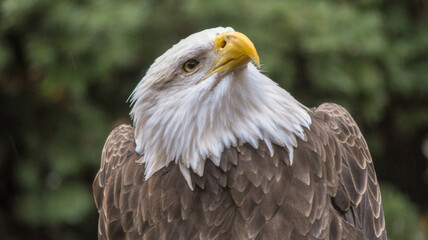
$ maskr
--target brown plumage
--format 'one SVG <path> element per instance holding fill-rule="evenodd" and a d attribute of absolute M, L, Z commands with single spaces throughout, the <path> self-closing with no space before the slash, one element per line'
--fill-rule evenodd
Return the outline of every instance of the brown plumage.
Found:
<path fill-rule="evenodd" d="M 184 240 L 211 239 L 269 239 L 387 239 L 379 187 L 368 147 L 357 125 L 346 110 L 335 104 L 324 104 L 313 110 L 309 110 L 257 69 L 260 63 L 256 49 L 248 37 L 230 28 L 219 27 L 196 33 L 181 41 L 157 59 L 137 86 L 131 98 L 133 126 L 123 125 L 115 129 L 108 138 L 103 150 L 100 169 L 93 184 L 96 203 L 99 213 L 99 239 L 180 239 Z"/>
<path fill-rule="evenodd" d="M 265 143 L 260 140 L 258 150 L 247 143 L 224 150 L 218 167 L 210 161 L 206 162 L 202 178 L 190 171 L 194 190 L 192 191 L 180 171 L 178 165 L 173 162 L 152 175 L 149 179 L 145 180 L 145 166 L 136 162 L 141 156 L 135 150 L 134 127 L 127 125 L 122 125 L 113 130 L 107 140 L 102 153 L 101 166 L 93 185 L 94 195 L 99 213 L 98 239 L 271 239 L 387 239 L 380 191 L 373 164 L 367 145 L 356 123 L 345 109 L 335 104 L 324 104 L 309 112 L 312 122 L 310 129 L 305 129 L 305 139 L 298 139 L 294 154 L 294 160 L 291 165 L 287 149 L 273 144 L 274 152 L 272 158 Z"/>

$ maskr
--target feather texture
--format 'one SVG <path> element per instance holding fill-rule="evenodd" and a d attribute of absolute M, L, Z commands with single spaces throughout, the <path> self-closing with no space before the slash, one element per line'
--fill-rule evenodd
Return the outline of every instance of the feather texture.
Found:
<path fill-rule="evenodd" d="M 304 131 L 305 139 L 297 138 L 294 153 L 294 163 L 290 164 L 288 148 L 277 144 L 269 146 L 260 140 L 258 149 L 247 143 L 226 149 L 222 152 L 218 166 L 209 160 L 205 163 L 202 177 L 190 170 L 189 176 L 195 184 L 192 192 L 180 170 L 178 164 L 172 163 L 156 172 L 148 179 L 144 179 L 145 166 L 137 163 L 141 156 L 136 151 L 134 128 L 124 124 L 112 131 L 105 144 L 102 155 L 101 166 L 93 184 L 95 201 L 99 212 L 99 239 L 281 239 L 387 239 L 380 191 L 373 164 L 367 145 L 356 123 L 345 109 L 335 104 L 324 104 L 308 113 L 312 120 L 312 126 Z"/>

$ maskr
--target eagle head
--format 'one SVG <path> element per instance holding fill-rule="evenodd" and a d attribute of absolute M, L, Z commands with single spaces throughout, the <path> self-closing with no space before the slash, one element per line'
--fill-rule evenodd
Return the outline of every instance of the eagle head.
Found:
<path fill-rule="evenodd" d="M 171 162 L 177 163 L 190 186 L 189 168 L 202 177 L 205 162 L 208 158 L 218 167 L 223 149 L 249 142 L 254 148 L 258 148 L 259 141 L 265 141 L 268 147 L 273 143 L 288 147 L 291 156 L 296 143 L 296 136 L 304 138 L 303 127 L 308 127 L 311 121 L 306 108 L 298 102 L 288 93 L 259 71 L 260 61 L 255 46 L 247 36 L 230 28 L 217 27 L 193 34 L 179 42 L 156 59 L 135 89 L 131 96 L 132 107 L 131 116 L 134 122 L 137 150 L 142 156 L 140 162 L 146 164 L 146 178 Z"/>

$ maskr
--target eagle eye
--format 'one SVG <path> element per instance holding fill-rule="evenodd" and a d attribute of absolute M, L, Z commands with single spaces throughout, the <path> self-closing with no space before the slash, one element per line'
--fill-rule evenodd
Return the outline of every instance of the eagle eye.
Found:
<path fill-rule="evenodd" d="M 199 62 L 198 61 L 194 59 L 191 59 L 187 61 L 183 64 L 183 70 L 187 73 L 192 72 L 196 69 L 199 64 Z"/>

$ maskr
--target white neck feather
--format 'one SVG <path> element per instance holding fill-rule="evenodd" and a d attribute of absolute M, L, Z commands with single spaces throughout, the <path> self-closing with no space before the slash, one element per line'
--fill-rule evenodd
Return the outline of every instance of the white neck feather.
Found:
<path fill-rule="evenodd" d="M 304 128 L 309 128 L 311 121 L 307 108 L 302 105 L 287 92 L 270 79 L 259 72 L 252 64 L 248 64 L 248 68 L 233 72 L 225 77 L 214 89 L 203 91 L 190 89 L 180 97 L 154 100 L 148 101 L 146 97 L 147 89 L 142 82 L 133 93 L 133 108 L 131 112 L 134 122 L 137 148 L 137 152 L 144 154 L 140 161 L 146 165 L 146 179 L 171 162 L 179 164 L 182 173 L 191 187 L 189 168 L 202 177 L 206 159 L 208 159 L 218 166 L 223 149 L 248 143 L 257 148 L 260 140 L 264 140 L 273 156 L 272 143 L 286 147 L 290 155 L 290 161 L 293 162 L 293 149 L 296 145 L 296 137 L 304 138 Z"/>

